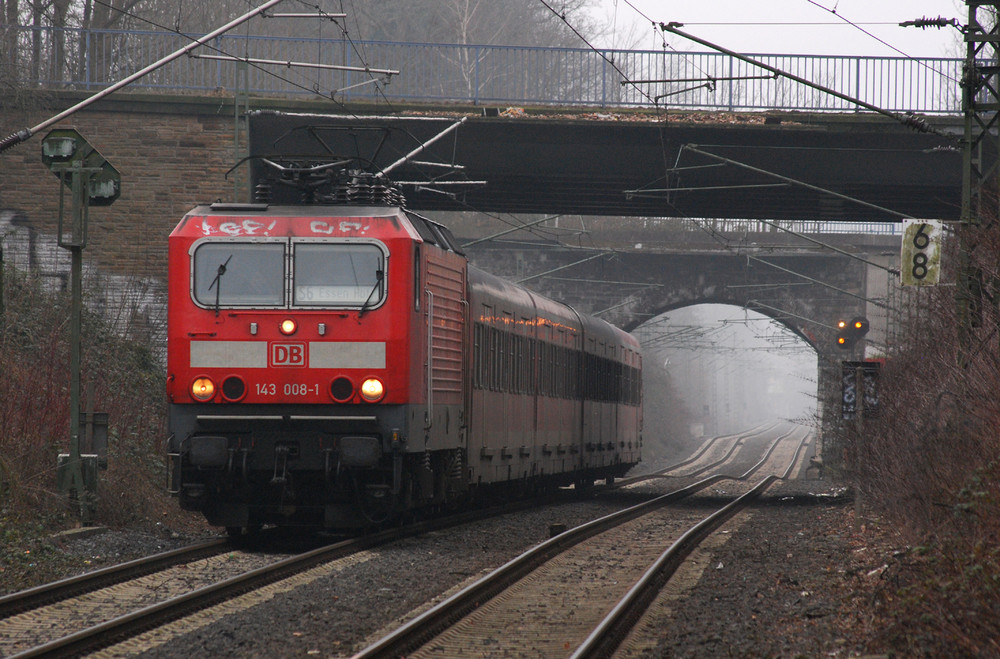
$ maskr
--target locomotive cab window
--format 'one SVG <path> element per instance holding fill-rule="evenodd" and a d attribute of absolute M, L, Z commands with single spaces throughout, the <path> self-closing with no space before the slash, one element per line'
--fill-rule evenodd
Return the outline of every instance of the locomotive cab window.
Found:
<path fill-rule="evenodd" d="M 233 242 L 203 242 L 195 249 L 193 259 L 193 295 L 196 302 L 206 307 L 265 306 L 285 306 L 285 244 L 278 242 L 237 243 Z"/>
<path fill-rule="evenodd" d="M 377 308 L 385 301 L 387 290 L 386 272 L 387 250 L 376 241 L 336 242 L 327 241 L 285 240 L 232 241 L 206 240 L 197 244 L 192 251 L 192 296 L 197 304 L 210 309 L 251 307 L 260 308 L 352 308 L 366 310 Z"/>
<path fill-rule="evenodd" d="M 385 260 L 383 252 L 374 244 L 296 243 L 294 249 L 293 304 L 297 306 L 325 306 L 374 308 L 381 304 L 385 296 Z"/>

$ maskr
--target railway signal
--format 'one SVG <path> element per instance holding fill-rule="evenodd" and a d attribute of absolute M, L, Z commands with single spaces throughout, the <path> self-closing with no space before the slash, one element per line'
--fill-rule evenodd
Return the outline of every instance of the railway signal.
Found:
<path fill-rule="evenodd" d="M 90 411 L 84 418 L 80 411 L 81 388 L 82 253 L 87 243 L 89 206 L 109 206 L 120 196 L 121 174 L 75 129 L 54 129 L 42 140 L 41 160 L 61 182 L 58 224 L 58 246 L 71 252 L 70 385 L 70 434 L 69 453 L 59 455 L 57 459 L 57 480 L 59 487 L 79 503 L 82 522 L 89 523 L 96 507 L 97 487 L 97 471 L 100 461 L 99 455 L 81 452 L 86 439 L 95 437 L 94 413 Z M 64 229 L 64 196 L 67 189 L 71 191 L 71 207 L 69 227 Z M 86 434 L 82 434 L 81 417 L 86 419 Z"/>
<path fill-rule="evenodd" d="M 837 331 L 837 336 L 836 340 L 838 345 L 841 349 L 851 349 L 862 338 L 866 335 L 869 330 L 869 322 L 867 318 L 858 316 L 849 321 L 841 319 L 836 323 Z"/>

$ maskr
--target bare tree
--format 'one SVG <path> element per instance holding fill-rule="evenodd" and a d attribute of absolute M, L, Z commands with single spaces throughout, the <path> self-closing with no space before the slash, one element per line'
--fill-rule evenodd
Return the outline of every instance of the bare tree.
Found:
<path fill-rule="evenodd" d="M 484 0 L 391 0 L 379 2 L 359 0 L 343 3 L 355 30 L 355 37 L 376 40 L 489 45 L 584 46 L 568 25 L 585 35 L 593 36 L 599 31 L 595 19 L 586 11 L 596 0 L 569 0 L 559 4 L 562 19 L 536 0 L 509 0 L 501 3 Z"/>
<path fill-rule="evenodd" d="M 505 97 L 509 89 L 514 96 L 533 97 L 540 88 L 549 92 L 582 83 L 571 65 L 535 58 L 531 63 L 511 65 L 498 54 L 505 47 L 536 46 L 586 47 L 579 35 L 595 39 L 600 33 L 600 20 L 592 9 L 597 0 L 564 0 L 557 7 L 558 14 L 536 0 L 509 0 L 503 3 L 478 0 L 323 0 L 318 4 L 289 0 L 279 12 L 346 14 L 346 19 L 327 20 L 283 19 L 257 20 L 239 29 L 247 37 L 303 37 L 311 42 L 292 45 L 275 44 L 285 59 L 291 52 L 304 58 L 346 63 L 401 68 L 398 48 L 361 43 L 367 41 L 414 42 L 450 45 L 425 51 L 424 69 L 433 68 L 443 94 L 478 93 L 480 89 L 492 89 L 495 98 Z M 1 0 L 0 10 L 8 25 L 0 37 L 7 55 L 0 62 L 5 79 L 44 82 L 109 82 L 147 62 L 150 48 L 138 49 L 135 34 L 106 32 L 111 29 L 141 29 L 199 35 L 245 12 L 248 0 Z M 405 73 L 415 85 L 425 85 L 426 81 L 413 71 Z M 323 89 L 327 84 L 311 77 L 302 84 Z M 174 48 L 168 34 L 159 41 L 158 48 Z M 358 82 L 354 80 L 331 85 L 334 89 Z M 444 64 L 426 67 L 432 57 Z M 223 41 L 223 49 L 233 51 L 232 42 Z"/>

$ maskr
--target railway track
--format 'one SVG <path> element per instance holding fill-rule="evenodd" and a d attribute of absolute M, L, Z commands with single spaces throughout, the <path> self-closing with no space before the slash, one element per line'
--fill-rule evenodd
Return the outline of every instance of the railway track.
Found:
<path fill-rule="evenodd" d="M 241 552 L 223 540 L 135 561 L 42 587 L 0 598 L 0 655 L 25 657 L 46 656 L 75 656 L 115 644 L 109 656 L 142 652 L 144 641 L 125 641 L 152 628 L 162 628 L 161 638 L 184 634 L 199 623 L 193 621 L 192 612 L 221 603 L 238 611 L 240 605 L 224 603 L 256 596 L 258 602 L 270 596 L 254 594 L 269 589 L 278 592 L 295 588 L 310 572 L 335 571 L 372 557 L 368 549 L 409 536 L 464 523 L 483 516 L 483 510 L 339 543 L 292 556 Z M 540 504 L 536 501 L 492 510 L 493 515 Z M 725 449 L 722 461 L 730 459 L 736 447 L 746 441 L 745 437 Z M 698 487 L 705 488 L 726 477 L 718 476 L 701 480 Z M 678 498 L 697 488 L 693 486 L 672 495 Z M 613 489 L 630 486 L 628 481 L 619 481 Z M 696 470 L 700 473 L 705 466 L 699 463 Z M 718 456 L 709 462 L 719 464 Z M 780 440 L 771 443 L 772 451 Z"/>
<path fill-rule="evenodd" d="M 0 655 L 21 657 L 40 657 L 75 656 L 118 641 L 201 608 L 273 582 L 318 563 L 359 551 L 378 539 L 374 537 L 346 541 L 289 557 L 240 551 L 218 552 L 191 560 L 173 560 L 163 567 L 134 578 L 117 579 L 108 586 L 92 582 L 84 592 L 68 594 L 56 601 L 29 607 L 13 605 L 21 612 L 0 619 Z M 177 550 L 188 559 L 200 552 L 194 550 Z"/>
<path fill-rule="evenodd" d="M 228 540 L 217 539 L 115 565 L 0 597 L 0 622 L 16 614 L 87 593 L 177 565 L 216 555 L 230 548 Z"/>
<path fill-rule="evenodd" d="M 693 455 L 686 459 L 650 473 L 622 479 L 615 482 L 615 487 L 625 487 L 653 479 L 669 476 L 673 477 L 682 476 L 694 477 L 700 475 L 729 463 L 737 450 L 756 438 L 766 438 L 768 433 L 777 430 L 779 423 L 772 423 L 741 433 L 713 437 L 707 440 Z M 772 447 L 785 436 L 794 431 L 794 428 L 783 432 L 785 433 L 772 442 Z"/>
<path fill-rule="evenodd" d="M 291 555 L 277 552 L 263 553 L 236 549 L 229 540 L 211 541 L 88 573 L 0 598 L 0 657 L 61 657 L 76 656 L 119 643 L 203 609 L 269 587 L 282 590 L 281 582 L 287 581 L 287 590 L 296 587 L 296 577 L 318 567 L 336 571 L 338 561 L 364 560 L 365 551 L 412 536 L 456 526 L 487 517 L 516 512 L 560 497 L 548 497 L 527 501 L 520 501 L 483 510 L 476 510 L 349 539 Z"/>
<path fill-rule="evenodd" d="M 535 547 L 379 639 L 355 655 L 355 659 L 403 656 L 413 657 L 462 656 L 487 650 L 492 655 L 519 654 L 590 657 L 607 656 L 621 641 L 666 580 L 700 542 L 793 468 L 808 434 L 803 430 L 797 440 L 788 431 L 772 441 L 759 461 L 737 477 L 715 475 L 665 495 L 566 531 Z M 798 442 L 781 476 L 770 474 L 733 501 L 703 517 L 691 511 L 681 515 L 675 510 L 665 511 L 667 505 L 700 492 L 729 477 L 744 482 L 770 462 L 775 449 L 784 442 Z"/>

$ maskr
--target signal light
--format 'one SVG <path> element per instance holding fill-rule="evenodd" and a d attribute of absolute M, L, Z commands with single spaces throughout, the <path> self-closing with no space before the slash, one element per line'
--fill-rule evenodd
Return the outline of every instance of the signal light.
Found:
<path fill-rule="evenodd" d="M 837 336 L 836 340 L 838 345 L 841 349 L 851 349 L 869 330 L 869 323 L 867 318 L 863 317 L 855 317 L 849 323 L 844 320 L 839 320 L 836 325 L 837 329 Z"/>
<path fill-rule="evenodd" d="M 851 339 L 851 332 L 849 324 L 846 320 L 841 319 L 836 323 L 837 331 L 836 343 L 842 349 L 847 349 L 852 347 L 853 343 Z"/>

